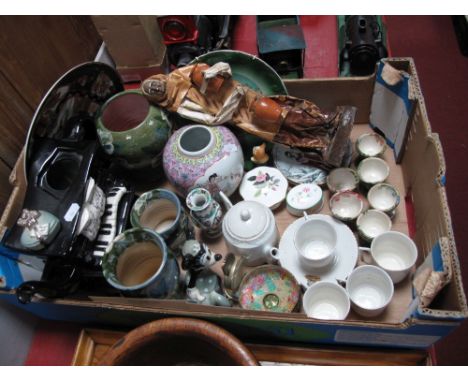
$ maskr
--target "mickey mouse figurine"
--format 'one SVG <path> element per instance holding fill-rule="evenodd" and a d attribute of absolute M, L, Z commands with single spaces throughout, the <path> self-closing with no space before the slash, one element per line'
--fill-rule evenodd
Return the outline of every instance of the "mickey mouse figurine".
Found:
<path fill-rule="evenodd" d="M 186 291 L 188 300 L 195 303 L 204 305 L 231 306 L 231 301 L 224 296 L 221 286 L 221 278 L 209 268 L 223 258 L 220 254 L 214 254 L 207 246 L 207 245 L 196 240 L 187 240 L 182 247 L 182 269 L 187 271 L 186 279 L 187 291 Z"/>

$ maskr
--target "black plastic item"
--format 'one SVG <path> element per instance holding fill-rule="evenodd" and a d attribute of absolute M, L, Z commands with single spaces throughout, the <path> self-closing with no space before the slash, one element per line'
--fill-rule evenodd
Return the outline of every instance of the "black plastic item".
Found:
<path fill-rule="evenodd" d="M 376 16 L 346 16 L 345 20 L 346 24 L 346 43 L 340 55 L 340 72 L 346 71 L 343 66 L 349 65 L 350 74 L 358 76 L 370 75 L 374 72 L 376 63 L 381 59 L 388 55 L 387 51 L 383 43 L 381 30 Z"/>
<path fill-rule="evenodd" d="M 115 94 L 124 90 L 122 79 L 113 67 L 99 62 L 86 62 L 71 69 L 59 78 L 51 87 L 41 101 L 31 121 L 26 142 L 25 168 L 28 175 L 33 162 L 33 158 L 36 154 L 42 139 L 51 139 L 61 142 L 77 142 L 90 139 L 97 139 L 96 131 L 94 127 L 94 117 L 106 100 Z"/>
<path fill-rule="evenodd" d="M 34 296 L 39 295 L 45 298 L 58 298 L 65 297 L 76 291 L 79 287 L 81 280 L 81 276 L 78 268 L 73 261 L 59 259 L 55 259 L 47 262 L 42 278 L 48 281 L 31 281 L 25 282 L 16 288 L 16 295 L 19 302 L 23 304 L 26 304 L 30 302 Z"/>
<path fill-rule="evenodd" d="M 77 236 L 76 232 L 82 206 L 86 184 L 90 176 L 95 177 L 102 163 L 99 159 L 100 146 L 96 140 L 89 141 L 73 142 L 65 140 L 61 142 L 52 139 L 45 138 L 36 140 L 35 145 L 36 151 L 32 158 L 32 165 L 29 170 L 28 185 L 23 208 L 34 210 L 44 210 L 56 216 L 60 221 L 61 227 L 55 239 L 43 249 L 38 251 L 31 251 L 21 245 L 20 238 L 24 228 L 15 224 L 7 234 L 5 241 L 6 246 L 17 251 L 43 257 L 52 256 L 65 256 L 84 246 L 85 237 Z"/>

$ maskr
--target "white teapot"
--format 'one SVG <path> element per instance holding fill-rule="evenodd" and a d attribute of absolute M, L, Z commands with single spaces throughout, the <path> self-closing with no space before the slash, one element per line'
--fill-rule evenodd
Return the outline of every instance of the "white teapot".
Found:
<path fill-rule="evenodd" d="M 273 213 L 269 208 L 260 203 L 253 201 L 242 201 L 234 205 L 229 200 L 223 193 L 219 193 L 228 210 L 224 218 L 222 226 L 222 231 L 229 251 L 244 257 L 246 266 L 254 266 L 274 262 L 277 251 L 276 246 L 279 240 L 279 233 Z"/>

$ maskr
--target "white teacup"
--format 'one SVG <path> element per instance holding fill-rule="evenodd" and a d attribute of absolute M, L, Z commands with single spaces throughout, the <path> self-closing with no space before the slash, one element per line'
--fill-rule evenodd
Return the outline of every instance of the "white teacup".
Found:
<path fill-rule="evenodd" d="M 374 317 L 382 313 L 388 305 L 393 297 L 394 289 L 393 282 L 387 273 L 380 268 L 372 265 L 363 265 L 354 269 L 347 279 L 346 284 L 346 288 L 354 311 L 364 317 Z"/>
<path fill-rule="evenodd" d="M 394 231 L 389 231 L 379 235 L 373 239 L 370 249 L 370 259 L 364 252 L 363 260 L 368 263 L 375 264 L 387 272 L 395 284 L 403 280 L 410 272 L 417 260 L 418 254 L 417 248 L 413 240 L 406 235 L 402 233 Z"/>
<path fill-rule="evenodd" d="M 336 283 L 324 281 L 315 283 L 307 289 L 303 297 L 303 307 L 306 314 L 310 318 L 330 320 L 344 320 L 348 315 L 350 308 L 350 300 L 347 291 L 342 287 Z"/>
<path fill-rule="evenodd" d="M 301 263 L 308 271 L 320 270 L 330 265 L 335 260 L 336 254 L 337 234 L 335 228 L 329 223 L 325 221 L 313 219 L 314 220 L 306 220 L 297 230 L 294 237 L 294 244 L 298 252 Z"/>

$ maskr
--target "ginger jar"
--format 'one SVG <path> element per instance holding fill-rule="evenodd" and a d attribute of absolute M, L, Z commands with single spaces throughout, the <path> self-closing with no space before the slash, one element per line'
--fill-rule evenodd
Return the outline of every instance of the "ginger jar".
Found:
<path fill-rule="evenodd" d="M 241 181 L 243 175 L 244 161 L 242 149 L 237 139 L 229 129 L 223 126 L 188 125 L 180 129 L 173 134 L 165 146 L 163 156 L 163 167 L 167 178 L 181 196 L 186 197 L 191 189 L 201 187 L 209 191 L 212 196 L 216 195 L 221 191 L 228 196 L 234 193 Z"/>
<path fill-rule="evenodd" d="M 171 132 L 171 126 L 164 111 L 157 107 L 150 104 L 139 90 L 128 90 L 116 94 L 105 103 L 98 114 L 96 125 L 99 140 L 104 151 L 124 167 L 130 169 L 137 169 L 160 166 L 162 152 Z"/>

